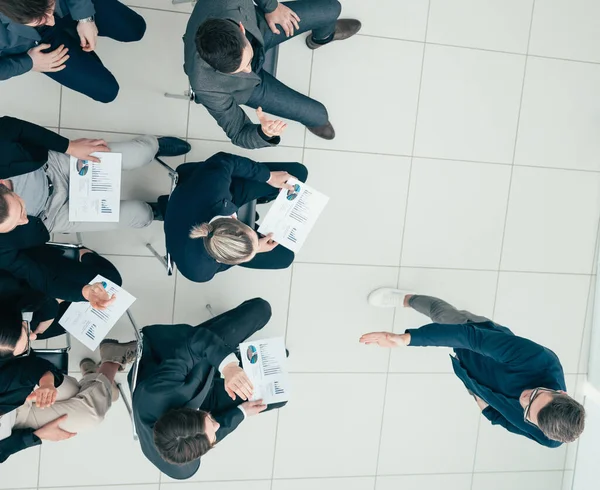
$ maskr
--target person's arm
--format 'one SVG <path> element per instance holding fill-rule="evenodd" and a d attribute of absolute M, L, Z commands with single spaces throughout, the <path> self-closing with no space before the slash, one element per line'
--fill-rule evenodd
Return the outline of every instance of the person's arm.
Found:
<path fill-rule="evenodd" d="M 279 3 L 277 0 L 255 0 L 257 7 L 265 13 L 269 13 L 275 10 L 277 7 Z"/>
<path fill-rule="evenodd" d="M 525 338 L 507 334 L 493 329 L 479 328 L 472 324 L 441 324 L 433 323 L 417 329 L 409 329 L 405 332 L 411 336 L 407 345 L 420 347 L 429 346 L 441 346 L 469 350 L 493 359 L 498 362 L 509 364 L 520 364 L 529 362 L 533 357 L 543 353 L 543 347 Z"/>
<path fill-rule="evenodd" d="M 17 278 L 26 282 L 29 286 L 50 296 L 73 302 L 86 301 L 83 291 L 87 284 L 82 284 L 77 281 L 73 281 L 64 275 L 59 275 L 50 271 L 42 265 L 18 250 L 14 249 L 5 249 L 0 252 L 0 268 L 7 271 Z"/>
<path fill-rule="evenodd" d="M 536 438 L 532 435 L 520 429 L 512 424 L 501 414 L 491 406 L 487 406 L 481 413 L 494 425 L 499 425 L 512 433 L 526 437 L 547 447 L 556 448 L 562 445 L 561 442 L 552 440 L 545 437 L 541 439 Z"/>
<path fill-rule="evenodd" d="M 8 116 L 0 117 L 0 134 L 3 140 L 7 140 L 23 144 L 25 146 L 30 145 L 40 147 L 58 152 L 65 153 L 69 145 L 69 139 L 36 124 Z"/>
<path fill-rule="evenodd" d="M 41 444 L 41 439 L 34 434 L 34 429 L 18 429 L 12 431 L 12 435 L 7 438 L 0 441 L 0 463 L 5 462 L 11 455 L 28 448 Z"/>
<path fill-rule="evenodd" d="M 37 326 L 41 323 L 50 321 L 56 318 L 58 314 L 59 308 L 59 303 L 53 298 L 49 297 L 45 297 L 44 299 L 35 310 L 33 313 L 33 317 L 32 324 Z"/>
<path fill-rule="evenodd" d="M 270 137 L 264 134 L 260 125 L 253 123 L 231 95 L 227 94 L 202 92 L 198 91 L 196 94 L 196 101 L 205 106 L 208 111 L 214 118 L 218 124 L 225 132 L 234 144 L 243 148 L 252 149 L 275 146 L 279 144 L 280 140 L 280 136 Z"/>
<path fill-rule="evenodd" d="M 256 162 L 248 158 L 223 152 L 218 152 L 203 163 L 208 171 L 211 167 L 224 168 L 226 175 L 229 179 L 234 178 L 242 178 L 248 180 L 252 180 L 266 183 L 270 178 L 271 174 L 268 167 L 261 163 Z"/>
<path fill-rule="evenodd" d="M 83 19 L 95 16 L 95 9 L 92 0 L 65 0 L 68 7 L 71 18 L 77 21 Z"/>
<path fill-rule="evenodd" d="M 9 79 L 26 73 L 32 70 L 33 66 L 33 61 L 26 51 L 25 53 L 10 55 L 4 55 L 0 56 L 0 81 L 4 81 Z"/>

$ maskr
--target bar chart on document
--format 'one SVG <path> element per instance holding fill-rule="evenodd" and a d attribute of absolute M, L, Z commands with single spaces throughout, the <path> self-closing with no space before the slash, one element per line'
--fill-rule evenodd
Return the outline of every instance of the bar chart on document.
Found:
<path fill-rule="evenodd" d="M 118 153 L 107 153 L 92 154 L 100 159 L 100 163 L 71 157 L 70 161 L 69 208 L 69 220 L 73 222 L 118 222 L 120 211 L 120 202 L 122 155 Z"/>

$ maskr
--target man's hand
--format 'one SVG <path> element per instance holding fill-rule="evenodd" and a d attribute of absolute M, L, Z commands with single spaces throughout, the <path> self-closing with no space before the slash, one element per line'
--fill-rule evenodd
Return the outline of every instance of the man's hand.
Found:
<path fill-rule="evenodd" d="M 285 183 L 290 179 L 295 177 L 284 171 L 270 171 L 270 177 L 267 183 L 273 187 L 282 189 L 294 190 L 294 185 Z"/>
<path fill-rule="evenodd" d="M 272 239 L 274 233 L 269 233 L 268 235 L 258 239 L 258 248 L 257 253 L 261 253 L 268 252 L 272 251 L 278 244 L 277 242 Z"/>
<path fill-rule="evenodd" d="M 57 49 L 47 53 L 41 52 L 51 47 L 51 44 L 41 44 L 33 48 L 29 49 L 27 53 L 32 60 L 33 64 L 32 70 L 39 72 L 57 72 L 66 68 L 65 62 L 69 59 L 68 50 L 64 45 L 60 45 Z"/>
<path fill-rule="evenodd" d="M 410 334 L 407 333 L 403 334 L 396 334 L 389 332 L 373 332 L 362 335 L 358 342 L 366 344 L 376 344 L 382 347 L 391 347 L 406 346 L 410 344 Z"/>
<path fill-rule="evenodd" d="M 43 440 L 56 441 L 61 441 L 73 437 L 78 434 L 65 431 L 58 426 L 67 419 L 68 415 L 66 414 L 50 422 L 33 432 L 36 436 Z"/>
<path fill-rule="evenodd" d="M 116 299 L 115 295 L 110 296 L 102 284 L 103 283 L 96 283 L 84 286 L 82 290 L 82 294 L 85 299 L 90 303 L 92 307 L 99 310 L 103 310 L 112 304 L 113 304 Z"/>
<path fill-rule="evenodd" d="M 267 137 L 272 138 L 276 136 L 280 136 L 287 127 L 287 123 L 286 123 L 281 120 L 276 120 L 274 121 L 267 118 L 260 106 L 256 111 L 261 127 L 263 132 Z"/>
<path fill-rule="evenodd" d="M 299 26 L 300 18 L 293 10 L 281 3 L 279 3 L 275 10 L 270 13 L 264 14 L 269 27 L 273 33 L 279 35 L 280 31 L 277 29 L 276 24 L 280 24 L 288 38 L 294 34 L 294 28 L 299 31 Z"/>
<path fill-rule="evenodd" d="M 251 398 L 253 391 L 253 386 L 243 369 L 242 370 L 236 362 L 232 362 L 225 366 L 222 373 L 225 381 L 225 390 L 234 401 L 237 395 L 244 400 Z"/>
<path fill-rule="evenodd" d="M 80 39 L 80 43 L 83 51 L 88 52 L 94 51 L 96 46 L 98 34 L 98 30 L 95 22 L 78 22 L 77 27 L 77 31 L 79 35 Z"/>
<path fill-rule="evenodd" d="M 26 399 L 26 401 L 35 401 L 38 408 L 44 409 L 54 404 L 57 396 L 57 390 L 54 385 L 54 376 L 51 372 L 47 372 L 40 379 L 38 388 L 31 393 Z"/>
<path fill-rule="evenodd" d="M 70 141 L 66 154 L 70 155 L 79 159 L 100 163 L 100 159 L 91 155 L 93 152 L 109 152 L 110 150 L 105 140 L 99 139 L 93 139 L 84 138 Z"/>
<path fill-rule="evenodd" d="M 241 405 L 247 417 L 248 416 L 252 416 L 257 414 L 263 411 L 268 407 L 265 403 L 264 405 L 262 400 L 257 400 L 255 401 L 248 401 L 242 404 Z"/>

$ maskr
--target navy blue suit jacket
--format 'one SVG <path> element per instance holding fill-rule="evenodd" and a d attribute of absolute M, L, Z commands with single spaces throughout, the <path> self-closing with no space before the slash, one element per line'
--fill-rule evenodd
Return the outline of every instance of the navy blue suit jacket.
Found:
<path fill-rule="evenodd" d="M 500 425 L 511 432 L 527 437 L 545 446 L 555 448 L 563 443 L 546 438 L 540 429 L 523 421 L 524 411 L 519 402 L 520 394 L 526 389 L 541 387 L 566 391 L 563 369 L 558 358 L 554 352 L 530 340 L 514 335 L 508 328 L 489 322 L 448 325 L 433 323 L 417 329 L 407 329 L 411 336 L 410 346 L 442 346 L 454 348 L 458 358 L 451 357 L 455 374 L 461 379 L 466 387 L 490 405 L 482 413 L 494 425 Z"/>

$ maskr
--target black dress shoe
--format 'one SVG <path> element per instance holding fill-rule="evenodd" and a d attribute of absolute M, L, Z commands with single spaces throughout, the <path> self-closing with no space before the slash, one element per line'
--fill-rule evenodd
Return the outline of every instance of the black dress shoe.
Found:
<path fill-rule="evenodd" d="M 325 123 L 327 124 L 321 126 L 315 127 L 307 127 L 308 130 L 315 135 L 326 140 L 333 140 L 335 137 L 335 131 L 333 127 L 330 122 Z"/>
<path fill-rule="evenodd" d="M 159 148 L 156 156 L 170 157 L 183 155 L 188 153 L 191 149 L 191 145 L 185 141 L 181 139 L 174 137 L 159 137 L 158 140 Z"/>
<path fill-rule="evenodd" d="M 359 32 L 362 26 L 361 22 L 355 19 L 341 19 L 336 22 L 336 28 L 332 39 L 327 42 L 322 42 L 316 41 L 312 38 L 312 34 L 306 38 L 306 45 L 313 50 L 317 49 L 331 42 L 345 40 Z"/>

